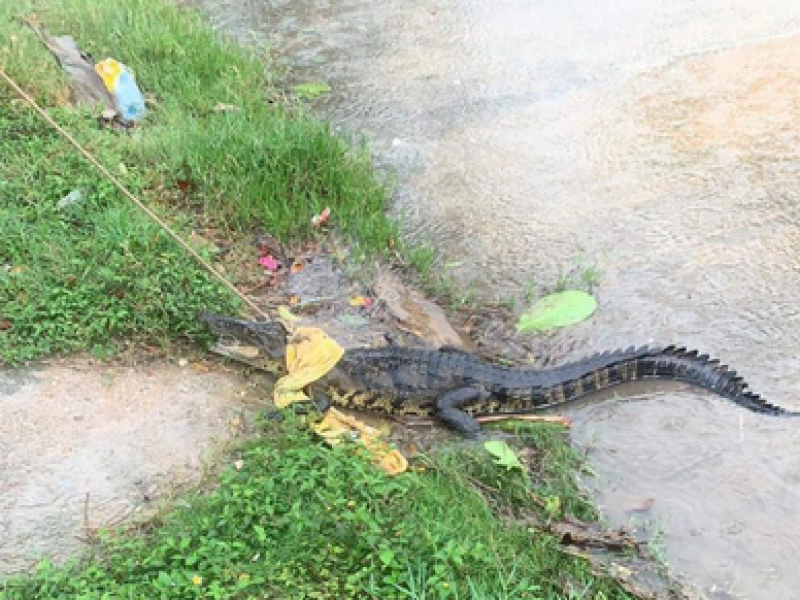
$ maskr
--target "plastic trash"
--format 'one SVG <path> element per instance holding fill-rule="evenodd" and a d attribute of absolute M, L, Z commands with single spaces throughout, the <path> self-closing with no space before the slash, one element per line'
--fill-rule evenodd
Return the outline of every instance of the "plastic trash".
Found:
<path fill-rule="evenodd" d="M 95 70 L 102 79 L 107 89 L 115 100 L 122 118 L 129 121 L 133 121 L 142 117 L 146 112 L 143 96 L 137 85 L 133 74 L 125 65 L 114 59 L 110 58 L 99 62 L 95 66 Z"/>
<path fill-rule="evenodd" d="M 82 202 L 84 198 L 83 192 L 79 189 L 75 189 L 65 196 L 58 201 L 57 205 L 57 209 L 62 210 L 70 206 L 78 204 Z"/>
<path fill-rule="evenodd" d="M 277 381 L 274 391 L 275 406 L 280 408 L 308 399 L 304 391 L 307 386 L 322 377 L 332 369 L 344 353 L 344 349 L 321 329 L 313 327 L 294 327 L 289 323 L 282 321 L 292 333 L 289 338 L 286 350 L 286 363 L 288 374 Z M 350 416 L 344 414 L 334 408 L 329 408 L 320 422 L 312 428 L 331 445 L 336 445 L 344 438 L 357 439 L 371 457 L 373 462 L 390 475 L 394 475 L 405 471 L 409 467 L 406 458 L 397 450 L 381 439 L 380 431 Z"/>
<path fill-rule="evenodd" d="M 53 37 L 47 36 L 36 30 L 43 42 L 53 55 L 66 74 L 69 80 L 71 101 L 76 104 L 85 103 L 91 104 L 100 103 L 106 106 L 113 106 L 113 98 L 95 69 L 93 61 L 84 53 L 80 51 L 74 39 L 70 36 L 63 36 Z"/>

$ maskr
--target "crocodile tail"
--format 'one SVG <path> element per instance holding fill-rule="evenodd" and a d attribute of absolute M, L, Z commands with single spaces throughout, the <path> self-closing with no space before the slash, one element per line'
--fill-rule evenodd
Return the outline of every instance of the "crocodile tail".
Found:
<path fill-rule="evenodd" d="M 547 403 L 556 403 L 571 401 L 590 393 L 636 380 L 659 379 L 679 381 L 705 389 L 726 398 L 751 411 L 764 414 L 800 416 L 800 413 L 770 404 L 757 394 L 749 390 L 749 386 L 737 372 L 722 364 L 717 360 L 682 347 L 670 346 L 665 348 L 641 347 L 601 354 L 545 371 L 548 376 L 542 391 Z"/>

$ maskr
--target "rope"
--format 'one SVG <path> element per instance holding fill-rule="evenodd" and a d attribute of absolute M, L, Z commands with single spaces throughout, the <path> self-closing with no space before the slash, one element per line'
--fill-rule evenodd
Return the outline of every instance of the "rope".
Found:
<path fill-rule="evenodd" d="M 156 214 L 131 192 L 90 153 L 54 120 L 9 76 L 0 67 L 0 77 L 35 109 L 37 113 L 73 146 L 98 170 L 118 188 L 121 192 L 154 222 L 165 231 L 206 270 L 238 297 L 259 316 L 269 319 L 268 315 L 253 301 L 237 288 L 209 262 L 205 259 L 185 241 Z"/>

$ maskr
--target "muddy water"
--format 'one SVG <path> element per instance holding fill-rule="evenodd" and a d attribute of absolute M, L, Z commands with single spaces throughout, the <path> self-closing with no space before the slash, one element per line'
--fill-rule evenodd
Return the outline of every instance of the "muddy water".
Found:
<path fill-rule="evenodd" d="M 599 313 L 589 322 L 541 341 L 555 361 L 614 346 L 674 340 L 717 355 L 731 363 L 770 401 L 800 409 L 800 272 L 800 5 L 794 0 L 621 0 L 610 3 L 502 0 L 408 0 L 400 3 L 359 0 L 203 0 L 214 24 L 245 41 L 268 44 L 296 81 L 323 80 L 333 85 L 333 95 L 321 106 L 343 130 L 370 137 L 379 160 L 398 180 L 393 210 L 403 215 L 408 237 L 432 242 L 462 282 L 474 281 L 485 296 L 505 296 L 534 282 L 546 289 L 562 274 L 579 274 L 584 266 L 599 268 Z M 659 542 L 669 563 L 711 597 L 800 598 L 800 515 L 796 424 L 751 416 L 708 396 L 668 387 L 638 395 L 647 401 L 596 406 L 576 413 L 575 440 L 586 446 L 598 476 L 591 482 L 613 523 L 652 522 L 664 530 Z"/>

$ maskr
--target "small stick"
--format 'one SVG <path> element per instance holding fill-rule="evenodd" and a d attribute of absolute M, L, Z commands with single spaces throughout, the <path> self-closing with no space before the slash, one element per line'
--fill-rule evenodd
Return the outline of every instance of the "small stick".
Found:
<path fill-rule="evenodd" d="M 555 415 L 508 414 L 483 415 L 476 418 L 476 420 L 481 423 L 498 422 L 512 420 L 519 420 L 529 422 L 541 422 L 557 424 L 567 428 L 571 428 L 571 422 L 567 417 Z"/>

